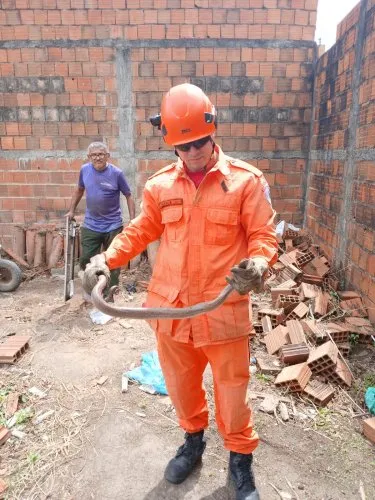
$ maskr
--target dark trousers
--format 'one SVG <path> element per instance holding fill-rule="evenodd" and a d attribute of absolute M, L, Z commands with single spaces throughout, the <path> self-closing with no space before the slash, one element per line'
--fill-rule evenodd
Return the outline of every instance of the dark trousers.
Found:
<path fill-rule="evenodd" d="M 123 227 L 122 226 L 114 230 L 106 233 L 96 232 L 81 226 L 81 238 L 82 254 L 80 260 L 80 267 L 83 271 L 90 260 L 91 258 L 101 252 L 107 250 L 114 237 L 122 231 Z M 109 287 L 111 287 L 119 284 L 120 268 L 110 271 L 110 280 Z"/>

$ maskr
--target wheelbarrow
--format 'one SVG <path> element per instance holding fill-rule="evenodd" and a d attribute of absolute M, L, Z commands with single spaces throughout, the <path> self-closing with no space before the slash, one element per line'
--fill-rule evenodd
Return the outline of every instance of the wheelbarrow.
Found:
<path fill-rule="evenodd" d="M 0 254 L 0 292 L 10 292 L 16 290 L 20 284 L 22 280 L 22 272 L 20 267 L 14 262 L 5 258 L 2 258 L 1 253 Z M 0 245 L 0 252 L 2 249 L 7 253 L 13 257 L 14 257 L 11 252 Z M 24 261 L 25 265 L 28 264 Z"/>
<path fill-rule="evenodd" d="M 16 290 L 20 284 L 22 280 L 22 272 L 18 265 L 14 262 L 0 257 L 0 292 L 10 292 Z"/>

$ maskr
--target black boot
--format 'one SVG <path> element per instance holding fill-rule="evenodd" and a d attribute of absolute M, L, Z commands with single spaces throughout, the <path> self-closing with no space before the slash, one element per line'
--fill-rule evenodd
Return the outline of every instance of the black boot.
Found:
<path fill-rule="evenodd" d="M 230 461 L 229 466 L 232 478 L 235 484 L 236 492 L 236 500 L 258 500 L 260 499 L 257 489 L 256 491 L 254 476 L 252 470 L 252 454 L 243 454 L 230 451 Z"/>
<path fill-rule="evenodd" d="M 164 476 L 170 482 L 176 484 L 182 483 L 189 475 L 193 470 L 195 466 L 200 460 L 206 447 L 206 443 L 203 439 L 204 430 L 193 434 L 185 433 L 185 442 L 177 451 L 175 458 L 171 459 L 167 466 Z"/>

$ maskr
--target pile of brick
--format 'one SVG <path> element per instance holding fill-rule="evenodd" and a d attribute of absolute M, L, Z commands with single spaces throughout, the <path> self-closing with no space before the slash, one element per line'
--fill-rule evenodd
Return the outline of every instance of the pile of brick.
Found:
<path fill-rule="evenodd" d="M 272 305 L 254 310 L 254 329 L 265 345 L 268 355 L 268 366 L 278 357 L 278 364 L 282 366 L 275 380 L 275 385 L 291 392 L 301 393 L 318 405 L 324 405 L 333 398 L 336 386 L 350 387 L 352 382 L 352 374 L 346 359 L 350 351 L 350 336 L 354 334 L 357 343 L 371 343 L 375 334 L 360 296 L 353 291 L 337 291 L 339 282 L 332 271 L 328 260 L 318 246 L 312 244 L 308 236 L 301 231 L 290 229 L 286 223 L 283 234 L 279 238 L 279 257 L 265 286 L 270 293 Z"/>

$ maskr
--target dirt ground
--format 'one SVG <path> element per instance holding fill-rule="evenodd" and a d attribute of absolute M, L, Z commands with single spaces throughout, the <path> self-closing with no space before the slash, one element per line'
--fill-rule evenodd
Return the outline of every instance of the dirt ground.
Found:
<path fill-rule="evenodd" d="M 105 325 L 94 325 L 89 316 L 90 305 L 83 303 L 78 282 L 74 299 L 63 304 L 63 281 L 61 276 L 41 276 L 22 284 L 16 292 L 0 294 L 0 342 L 6 335 L 19 334 L 32 336 L 30 349 L 15 366 L 0 365 L 0 394 L 17 390 L 22 396 L 21 408 L 27 408 L 15 427 L 25 433 L 21 439 L 13 437 L 0 447 L 0 476 L 9 486 L 6 498 L 16 499 L 181 500 L 205 499 L 228 500 L 233 498 L 233 491 L 227 485 L 227 467 L 228 453 L 224 450 L 213 419 L 207 434 L 208 443 L 202 466 L 181 486 L 168 485 L 163 479 L 163 470 L 183 439 L 169 398 L 142 392 L 136 384 L 131 384 L 127 393 L 121 393 L 121 377 L 123 372 L 139 364 L 141 354 L 155 349 L 153 333 L 145 322 L 134 320 L 113 320 Z M 288 405 L 292 419 L 285 423 L 280 418 L 259 411 L 262 393 L 272 393 L 283 396 L 266 377 L 252 376 L 249 390 L 261 443 L 254 455 L 256 480 L 262 500 L 271 500 L 280 498 L 302 500 L 375 499 L 375 464 L 374 447 L 361 436 L 361 418 L 352 415 L 358 410 L 342 392 L 325 409 L 319 410 L 297 399 Z M 124 289 L 115 301 L 134 305 L 141 304 L 146 292 L 140 291 L 130 295 Z M 374 348 L 359 348 L 353 355 L 361 365 L 375 363 Z M 211 409 L 212 393 L 211 374 L 207 369 L 206 382 Z M 31 387 L 37 387 L 46 394 L 41 398 L 28 392 Z M 38 424 L 34 419 L 50 410 L 54 412 Z M 255 340 L 254 355 L 261 346 Z M 96 382 L 102 377 L 108 377 L 102 385 Z M 126 282 L 128 291 L 132 289 L 131 279 Z"/>

